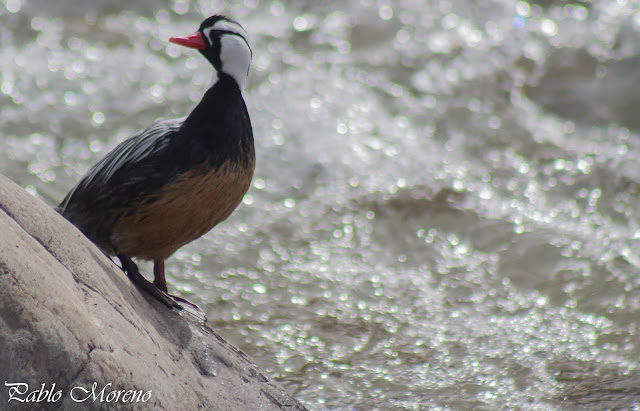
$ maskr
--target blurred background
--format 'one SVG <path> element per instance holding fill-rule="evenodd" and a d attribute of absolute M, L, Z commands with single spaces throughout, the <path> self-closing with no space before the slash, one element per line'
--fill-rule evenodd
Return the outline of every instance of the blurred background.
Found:
<path fill-rule="evenodd" d="M 314 1 L 128 0 L 0 0 L 0 171 L 49 204 L 56 205 L 87 169 L 119 142 L 155 120 L 186 115 L 201 98 L 212 76 L 210 65 L 195 52 L 166 42 L 169 36 L 191 34 L 205 16 L 220 12 L 240 21 L 252 36 L 254 59 L 245 96 L 254 127 L 258 161 L 254 181 L 240 208 L 224 223 L 168 260 L 169 288 L 203 307 L 214 329 L 247 352 L 309 409 L 574 409 L 637 408 L 640 403 L 640 227 L 637 220 L 640 173 L 640 14 L 639 1 L 387 0 Z"/>

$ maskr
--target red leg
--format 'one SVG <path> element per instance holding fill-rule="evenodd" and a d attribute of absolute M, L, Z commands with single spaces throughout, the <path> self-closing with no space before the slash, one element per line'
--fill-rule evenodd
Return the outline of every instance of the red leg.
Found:
<path fill-rule="evenodd" d="M 182 311 L 182 307 L 166 293 L 162 291 L 156 286 L 152 284 L 141 275 L 135 263 L 127 255 L 119 254 L 117 256 L 121 262 L 122 268 L 130 279 L 140 288 L 148 293 L 163 304 L 170 308 L 176 308 Z"/>
<path fill-rule="evenodd" d="M 154 260 L 154 285 L 164 292 L 168 291 L 166 283 L 165 275 L 165 271 L 164 260 Z"/>
<path fill-rule="evenodd" d="M 184 308 L 177 303 L 187 304 L 192 308 L 191 312 L 199 317 L 201 321 L 206 321 L 206 316 L 198 306 L 194 304 L 183 298 L 175 296 L 168 294 L 165 276 L 165 269 L 164 260 L 154 260 L 154 279 L 153 286 L 149 283 L 150 286 L 155 289 L 158 293 L 162 293 L 166 297 L 171 298 L 176 305 L 182 309 Z"/>

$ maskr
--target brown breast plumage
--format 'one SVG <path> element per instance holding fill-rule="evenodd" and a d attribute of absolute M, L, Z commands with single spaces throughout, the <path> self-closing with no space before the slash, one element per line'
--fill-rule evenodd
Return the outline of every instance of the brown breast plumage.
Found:
<path fill-rule="evenodd" d="M 119 253 L 147 260 L 164 260 L 173 254 L 177 249 L 207 233 L 216 225 L 227 218 L 239 204 L 250 186 L 254 168 L 253 161 L 248 167 L 227 161 L 214 170 L 208 165 L 197 167 L 182 175 L 175 181 L 162 188 L 160 192 L 154 195 L 152 201 L 143 201 L 135 207 L 125 216 L 117 221 L 112 230 L 110 240 Z"/>

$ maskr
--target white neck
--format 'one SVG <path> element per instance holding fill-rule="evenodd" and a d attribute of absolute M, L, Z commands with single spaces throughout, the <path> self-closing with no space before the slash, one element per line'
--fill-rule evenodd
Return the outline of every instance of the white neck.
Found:
<path fill-rule="evenodd" d="M 244 89 L 248 74 L 252 58 L 252 52 L 244 38 L 233 34 L 223 34 L 220 38 L 221 49 L 220 52 L 220 59 L 222 64 L 221 71 L 229 75 L 235 79 L 241 90 Z"/>

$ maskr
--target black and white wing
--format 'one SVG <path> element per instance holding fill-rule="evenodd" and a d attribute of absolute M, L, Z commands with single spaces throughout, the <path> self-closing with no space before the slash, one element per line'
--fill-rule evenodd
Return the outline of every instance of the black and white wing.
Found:
<path fill-rule="evenodd" d="M 147 159 L 154 158 L 154 164 L 166 156 L 158 155 L 168 149 L 174 135 L 179 131 L 184 119 L 171 119 L 158 122 L 136 134 L 118 145 L 101 160 L 93 166 L 67 195 L 57 208 L 63 215 L 71 204 L 80 197 L 86 202 L 91 197 L 91 202 L 104 201 L 117 194 L 116 192 L 131 186 L 136 181 L 151 177 L 153 164 L 149 164 Z"/>

